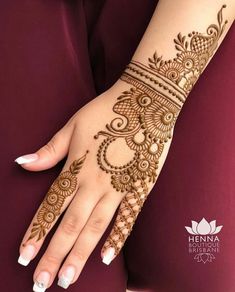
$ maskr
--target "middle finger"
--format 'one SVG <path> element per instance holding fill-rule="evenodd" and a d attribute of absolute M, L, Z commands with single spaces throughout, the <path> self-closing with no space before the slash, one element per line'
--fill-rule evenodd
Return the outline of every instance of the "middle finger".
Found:
<path fill-rule="evenodd" d="M 98 191 L 93 189 L 89 189 L 85 186 L 81 186 L 78 191 L 73 200 L 66 211 L 64 216 L 61 222 L 51 240 L 34 273 L 34 278 L 36 283 L 43 282 L 40 280 L 42 273 L 47 279 L 47 288 L 51 285 L 62 262 L 64 258 L 68 253 L 74 244 L 79 234 L 93 210 L 94 207 L 100 199 L 101 195 Z"/>

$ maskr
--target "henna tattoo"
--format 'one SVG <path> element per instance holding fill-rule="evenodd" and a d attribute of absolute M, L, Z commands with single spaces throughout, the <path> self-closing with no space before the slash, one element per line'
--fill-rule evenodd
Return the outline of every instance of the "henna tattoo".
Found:
<path fill-rule="evenodd" d="M 77 188 L 77 177 L 82 167 L 87 155 L 88 151 L 87 150 L 86 154 L 77 160 L 73 161 L 69 168 L 69 170 L 62 172 L 54 182 L 48 191 L 45 197 L 37 214 L 37 221 L 33 222 L 33 226 L 31 230 L 31 233 L 28 239 L 29 240 L 37 236 L 37 242 L 46 235 L 46 231 L 50 228 L 52 224 L 60 214 L 61 210 L 66 198 L 74 193 Z"/>
<path fill-rule="evenodd" d="M 133 86 L 118 97 L 113 107 L 113 112 L 119 115 L 106 125 L 106 130 L 98 132 L 93 138 L 97 139 L 101 135 L 106 137 L 100 145 L 97 154 L 97 161 L 100 168 L 111 175 L 111 184 L 116 191 L 125 192 L 125 196 L 120 205 L 117 217 L 112 230 L 103 248 L 113 247 L 117 255 L 131 231 L 135 221 L 149 193 L 148 184 L 156 181 L 158 165 L 159 160 L 164 150 L 165 143 L 172 138 L 173 129 L 178 115 L 189 93 L 218 45 L 219 38 L 223 32 L 227 21 L 223 23 L 222 10 L 227 6 L 223 5 L 217 16 L 219 25 L 213 24 L 208 27 L 205 34 L 197 32 L 189 33 L 187 37 L 180 34 L 174 39 L 175 47 L 178 52 L 173 60 L 164 60 L 155 53 L 152 58 L 148 58 L 149 64 L 145 65 L 135 61 L 130 62 L 120 79 Z M 113 163 L 107 153 L 110 146 L 119 140 L 124 140 L 132 155 L 128 162 L 121 165 Z"/>
<path fill-rule="evenodd" d="M 208 62 L 209 58 L 213 55 L 218 45 L 218 41 L 225 28 L 227 21 L 223 22 L 222 10 L 227 6 L 223 5 L 219 11 L 217 15 L 218 24 L 213 24 L 208 27 L 205 34 L 193 31 L 186 36 L 182 36 L 180 32 L 175 40 L 174 38 L 175 47 L 178 52 L 173 60 L 163 60 L 161 55 L 159 58 L 156 51 L 151 59 L 149 57 L 149 67 L 174 83 L 184 91 L 186 97 L 194 85 Z"/>
<path fill-rule="evenodd" d="M 175 40 L 174 38 L 175 47 L 177 51 L 176 57 L 171 60 L 163 60 L 163 56 L 158 56 L 157 52 L 154 53 L 152 58 L 148 59 L 149 63 L 148 66 L 135 61 L 130 62 L 121 78 L 123 80 L 145 91 L 146 93 L 157 92 L 174 103 L 181 107 L 189 93 L 192 89 L 206 65 L 218 46 L 218 41 L 223 32 L 228 21 L 223 22 L 222 10 L 227 6 L 224 4 L 217 14 L 218 24 L 213 24 L 208 27 L 205 34 L 193 31 L 186 36 L 182 36 L 180 32 Z"/>

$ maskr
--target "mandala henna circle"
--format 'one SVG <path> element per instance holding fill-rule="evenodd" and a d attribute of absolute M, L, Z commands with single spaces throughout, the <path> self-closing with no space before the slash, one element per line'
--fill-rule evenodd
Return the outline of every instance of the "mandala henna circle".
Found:
<path fill-rule="evenodd" d="M 60 195 L 65 197 L 70 195 L 75 191 L 77 184 L 77 178 L 69 171 L 65 171 L 56 179 L 52 186 L 52 190 L 53 189 L 55 193 L 60 194 Z"/>
<path fill-rule="evenodd" d="M 227 6 L 223 5 L 217 15 L 218 24 L 212 24 L 207 28 L 206 33 L 192 32 L 186 36 L 182 36 L 180 32 L 174 40 L 175 47 L 177 52 L 175 57 L 171 60 L 163 60 L 163 56 L 158 56 L 157 51 L 149 60 L 148 66 L 137 61 L 131 61 L 122 75 L 120 79 L 132 86 L 129 90 L 125 91 L 118 97 L 116 102 L 113 107 L 113 112 L 119 115 L 106 126 L 106 131 L 99 131 L 95 137 L 96 140 L 100 136 L 104 136 L 107 138 L 100 144 L 97 157 L 97 162 L 100 168 L 111 175 L 111 184 L 117 191 L 126 192 L 125 196 L 120 205 L 117 217 L 115 221 L 114 226 L 103 248 L 114 247 L 116 256 L 117 255 L 131 231 L 136 218 L 140 211 L 148 195 L 149 191 L 148 183 L 153 183 L 156 181 L 158 165 L 159 160 L 164 150 L 164 145 L 168 140 L 172 138 L 173 129 L 180 111 L 187 97 L 206 65 L 218 45 L 218 41 L 224 30 L 227 21 L 223 22 L 222 10 Z M 135 152 L 134 157 L 126 164 L 122 166 L 115 166 L 107 156 L 107 150 L 110 146 L 117 138 L 122 138 L 130 149 Z"/>
<path fill-rule="evenodd" d="M 64 202 L 65 198 L 66 197 L 62 195 L 57 193 L 52 189 L 50 190 L 49 190 L 46 196 L 44 201 L 42 203 L 43 206 L 48 210 L 53 212 L 57 214 L 59 214 L 61 208 Z"/>

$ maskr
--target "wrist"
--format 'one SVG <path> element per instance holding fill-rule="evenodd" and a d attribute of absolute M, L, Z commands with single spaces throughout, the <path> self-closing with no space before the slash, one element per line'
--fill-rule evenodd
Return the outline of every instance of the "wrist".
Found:
<path fill-rule="evenodd" d="M 161 142 L 165 143 L 172 138 L 173 130 L 177 118 L 187 96 L 185 92 L 171 81 L 157 73 L 152 69 L 144 65 L 139 62 L 131 61 L 119 79 L 111 89 L 113 96 L 119 97 L 120 100 L 125 100 L 126 107 L 123 113 L 128 112 L 129 116 L 136 118 L 142 126 L 142 128 L 146 128 L 154 136 Z"/>

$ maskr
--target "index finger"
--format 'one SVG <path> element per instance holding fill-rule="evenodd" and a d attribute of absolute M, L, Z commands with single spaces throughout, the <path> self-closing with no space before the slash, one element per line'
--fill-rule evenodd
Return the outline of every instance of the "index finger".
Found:
<path fill-rule="evenodd" d="M 23 238 L 22 242 L 20 246 L 20 255 L 18 261 L 21 264 L 25 266 L 28 265 L 29 261 L 35 257 L 37 252 L 42 245 L 47 235 L 51 229 L 55 224 L 59 217 L 67 207 L 73 198 L 75 194 L 79 187 L 78 179 L 77 177 L 85 161 L 88 150 L 83 156 L 76 160 L 72 162 L 67 170 L 65 166 L 61 173 L 55 180 L 49 189 L 44 199 L 39 207 L 28 228 Z"/>

